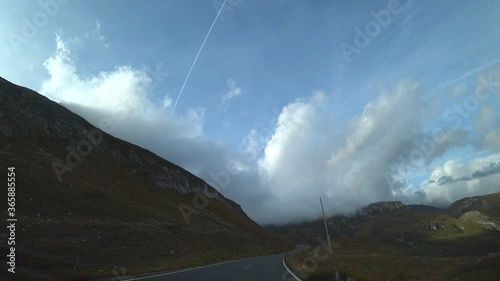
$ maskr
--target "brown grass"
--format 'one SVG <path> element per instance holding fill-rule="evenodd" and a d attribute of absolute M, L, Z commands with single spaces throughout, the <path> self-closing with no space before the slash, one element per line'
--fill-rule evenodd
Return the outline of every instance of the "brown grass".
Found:
<path fill-rule="evenodd" d="M 141 174 L 132 173 L 120 164 L 93 154 L 71 173 L 67 174 L 63 182 L 58 182 L 52 170 L 50 159 L 39 152 L 39 148 L 56 154 L 62 152 L 58 145 L 35 145 L 31 142 L 19 140 L 19 148 L 14 147 L 9 151 L 18 157 L 1 155 L 0 171 L 6 171 L 7 166 L 16 166 L 17 240 L 17 280 L 86 280 L 90 278 L 113 277 L 113 270 L 120 272 L 117 268 L 126 268 L 126 274 L 136 274 L 196 266 L 227 260 L 286 251 L 287 247 L 282 239 L 271 235 L 247 217 L 229 209 L 216 200 L 211 200 L 207 207 L 198 214 L 190 217 L 190 223 L 186 224 L 178 208 L 180 203 L 193 207 L 193 194 L 181 194 L 171 190 L 160 190 Z M 3 198 L 0 207 L 5 211 L 7 199 Z M 0 140 L 0 147 L 7 147 L 5 140 Z M 6 243 L 1 243 L 0 248 L 6 252 Z"/>

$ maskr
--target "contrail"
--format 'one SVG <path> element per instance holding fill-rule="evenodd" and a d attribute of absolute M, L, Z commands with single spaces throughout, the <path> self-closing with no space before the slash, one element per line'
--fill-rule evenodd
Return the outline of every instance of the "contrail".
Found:
<path fill-rule="evenodd" d="M 176 100 L 172 109 L 172 111 L 174 111 L 179 100 L 182 94 L 186 84 L 194 67 L 203 48 L 207 40 L 210 35 L 213 28 L 219 17 L 219 16 L 227 1 L 228 0 L 225 0 L 219 10 L 214 20 L 205 37 L 192 64 L 190 68 Z"/>

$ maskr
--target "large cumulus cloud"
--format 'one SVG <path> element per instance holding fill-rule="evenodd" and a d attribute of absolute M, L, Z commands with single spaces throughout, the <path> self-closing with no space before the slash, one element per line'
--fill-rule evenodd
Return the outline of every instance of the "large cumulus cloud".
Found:
<path fill-rule="evenodd" d="M 238 150 L 227 144 L 205 138 L 203 128 L 205 108 L 193 108 L 183 113 L 176 113 L 171 110 L 171 99 L 165 95 L 162 103 L 154 102 L 151 96 L 156 80 L 147 71 L 126 66 L 120 66 L 91 77 L 83 77 L 78 71 L 68 47 L 58 36 L 56 52 L 44 62 L 50 77 L 42 85 L 40 92 L 74 111 L 96 126 L 100 126 L 104 120 L 112 124 L 111 134 L 146 148 L 200 176 L 227 196 L 241 204 L 246 212 L 259 223 L 279 223 L 316 218 L 320 215 L 318 196 L 323 196 L 327 213 L 348 213 L 363 205 L 374 201 L 399 199 L 406 202 L 444 204 L 464 196 L 500 191 L 498 182 L 500 154 L 494 153 L 498 148 L 498 115 L 489 106 L 481 107 L 475 118 L 476 131 L 458 128 L 429 129 L 429 123 L 440 116 L 428 109 L 422 98 L 424 91 L 415 81 L 405 80 L 379 94 L 344 125 L 332 117 L 331 110 L 339 105 L 331 104 L 327 93 L 315 91 L 285 105 L 270 122 L 267 128 L 248 128 L 248 135 L 242 137 L 244 149 Z M 454 149 L 467 146 L 474 137 L 481 139 L 474 148 L 486 155 L 463 159 L 458 155 L 440 164 L 439 159 Z M 414 184 L 418 178 L 424 178 L 419 185 Z"/>

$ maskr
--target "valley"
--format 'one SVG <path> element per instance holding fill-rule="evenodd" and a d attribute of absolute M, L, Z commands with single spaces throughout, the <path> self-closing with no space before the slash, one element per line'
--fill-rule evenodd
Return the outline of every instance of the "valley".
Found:
<path fill-rule="evenodd" d="M 500 221 L 498 216 L 500 209 L 500 192 L 488 195 L 466 198 L 455 202 L 445 209 L 439 209 L 427 206 L 404 205 L 400 202 L 380 202 L 371 204 L 352 215 L 331 217 L 327 219 L 332 242 L 332 251 L 329 255 L 325 246 L 325 232 L 322 220 L 292 225 L 266 227 L 272 232 L 285 236 L 290 241 L 305 242 L 315 245 L 323 245 L 319 251 L 314 248 L 287 258 L 289 263 L 304 280 L 330 280 L 332 273 L 332 262 L 344 278 L 353 277 L 359 280 L 476 280 L 496 280 L 500 274 Z M 314 258 L 326 254 L 328 258 Z"/>

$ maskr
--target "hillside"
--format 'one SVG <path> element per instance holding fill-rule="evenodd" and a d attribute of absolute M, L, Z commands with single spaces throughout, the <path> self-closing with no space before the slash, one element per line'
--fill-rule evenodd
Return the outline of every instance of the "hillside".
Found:
<path fill-rule="evenodd" d="M 455 202 L 446 208 L 446 212 L 451 216 L 458 217 L 470 211 L 479 211 L 486 214 L 495 216 L 500 218 L 500 193 L 491 194 L 482 196 L 477 196 L 464 198 Z"/>
<path fill-rule="evenodd" d="M 111 277 L 194 266 L 236 258 L 280 252 L 288 249 L 284 241 L 270 234 L 247 216 L 238 204 L 225 197 L 202 180 L 176 165 L 144 149 L 116 138 L 98 129 L 60 105 L 29 89 L 15 85 L 0 78 L 0 169 L 6 183 L 7 167 L 15 167 L 16 179 L 16 255 L 18 259 L 15 277 L 19 280 L 86 280 L 90 278 Z M 6 191 L 0 205 L 5 222 L 7 214 Z M 7 243 L 1 243 L 2 252 L 7 252 Z M 181 215 L 181 211 L 193 213 L 188 217 Z"/>
<path fill-rule="evenodd" d="M 453 280 L 457 277 L 461 280 L 496 280 L 500 274 L 500 217 L 496 217 L 500 193 L 461 199 L 442 210 L 427 206 L 404 205 L 400 202 L 379 202 L 371 204 L 350 216 L 335 216 L 327 219 L 335 253 L 331 257 L 344 276 L 353 276 L 361 280 L 409 280 L 414 277 L 418 280 L 428 280 L 432 278 Z M 282 226 L 268 226 L 269 230 L 289 240 L 321 245 L 321 240 L 326 240 L 323 220 Z M 301 269 L 306 258 L 314 255 L 314 247 L 309 251 L 289 258 L 289 263 L 300 273 L 307 276 Z M 321 270 L 316 271 L 308 280 L 320 280 L 328 277 L 331 266 L 324 261 L 320 266 Z"/>

